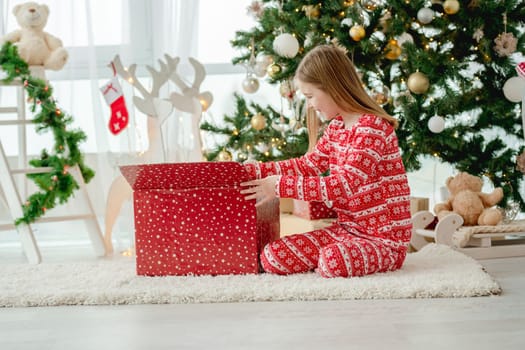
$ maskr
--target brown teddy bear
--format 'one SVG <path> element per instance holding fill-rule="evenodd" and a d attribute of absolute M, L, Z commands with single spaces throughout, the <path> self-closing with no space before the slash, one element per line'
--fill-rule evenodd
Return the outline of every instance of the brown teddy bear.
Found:
<path fill-rule="evenodd" d="M 503 190 L 499 187 L 495 188 L 491 193 L 482 193 L 483 179 L 464 172 L 461 172 L 453 177 L 449 177 L 446 181 L 446 185 L 450 194 L 448 200 L 443 203 L 435 204 L 434 211 L 439 220 L 451 212 L 453 212 L 461 216 L 464 220 L 464 226 L 481 225 L 496 225 L 502 220 L 502 213 L 494 206 L 502 200 L 503 196 Z"/>

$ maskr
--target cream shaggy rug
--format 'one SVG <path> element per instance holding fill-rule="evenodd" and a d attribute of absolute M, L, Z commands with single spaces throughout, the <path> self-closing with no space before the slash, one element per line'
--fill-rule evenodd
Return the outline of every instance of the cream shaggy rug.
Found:
<path fill-rule="evenodd" d="M 418 252 L 409 254 L 402 269 L 398 271 L 350 279 L 324 279 L 313 273 L 288 276 L 277 276 L 268 274 L 188 277 L 144 277 L 135 275 L 135 264 L 133 259 L 102 259 L 91 262 L 71 263 L 53 263 L 0 265 L 0 307 L 76 305 L 141 304 L 269 301 L 300 300 L 377 299 L 455 297 L 467 297 L 500 294 L 500 287 L 483 269 L 477 261 L 444 245 L 430 244 Z"/>

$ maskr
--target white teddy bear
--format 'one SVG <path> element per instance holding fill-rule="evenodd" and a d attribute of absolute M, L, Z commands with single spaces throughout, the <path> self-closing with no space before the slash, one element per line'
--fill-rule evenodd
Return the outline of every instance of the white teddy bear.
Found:
<path fill-rule="evenodd" d="M 68 52 L 63 48 L 62 41 L 56 37 L 42 30 L 47 23 L 49 13 L 49 9 L 47 5 L 33 2 L 27 2 L 14 6 L 13 13 L 21 29 L 16 30 L 5 35 L 0 41 L 1 45 L 7 42 L 11 42 L 17 46 L 20 57 L 27 62 L 29 66 L 43 66 L 44 69 L 59 70 L 63 68 L 68 59 Z"/>

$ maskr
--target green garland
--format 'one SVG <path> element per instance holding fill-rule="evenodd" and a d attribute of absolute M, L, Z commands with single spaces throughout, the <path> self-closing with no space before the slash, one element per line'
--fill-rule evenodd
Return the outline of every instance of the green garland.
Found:
<path fill-rule="evenodd" d="M 52 97 L 52 88 L 46 81 L 31 76 L 28 64 L 18 56 L 17 47 L 7 41 L 2 47 L 0 53 L 0 66 L 8 76 L 1 81 L 8 83 L 16 79 L 22 81 L 29 100 L 31 104 L 31 112 L 35 113 L 33 120 L 38 133 L 52 131 L 54 138 L 54 147 L 52 152 L 43 149 L 39 159 L 35 158 L 29 161 L 30 165 L 36 167 L 49 167 L 53 169 L 49 172 L 26 175 L 34 182 L 40 190 L 30 196 L 23 205 L 23 217 L 15 219 L 15 225 L 32 223 L 45 214 L 47 210 L 55 207 L 57 203 L 63 204 L 73 195 L 73 191 L 79 188 L 77 181 L 69 172 L 69 168 L 78 165 L 84 181 L 88 183 L 94 176 L 94 171 L 85 165 L 83 155 L 80 151 L 79 144 L 87 139 L 84 132 L 80 130 L 67 130 L 67 126 L 73 121 L 72 116 L 68 115 L 57 106 L 55 101 Z"/>

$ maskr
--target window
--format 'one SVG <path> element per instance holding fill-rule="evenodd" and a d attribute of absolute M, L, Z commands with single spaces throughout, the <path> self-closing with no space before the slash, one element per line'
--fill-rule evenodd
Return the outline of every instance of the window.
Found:
<path fill-rule="evenodd" d="M 147 86 L 149 81 L 145 66 L 150 65 L 156 68 L 157 62 L 164 52 L 177 56 L 177 52 L 160 51 L 155 58 L 154 47 L 162 46 L 163 41 L 173 40 L 176 35 L 169 33 L 180 29 L 182 25 L 192 26 L 198 33 L 191 33 L 197 42 L 191 44 L 198 60 L 204 64 L 208 75 L 200 90 L 212 92 L 215 99 L 207 117 L 219 118 L 233 108 L 233 92 L 240 91 L 245 72 L 243 66 L 233 66 L 230 61 L 238 53 L 229 45 L 237 30 L 248 29 L 256 23 L 245 11 L 252 0 L 244 0 L 225 3 L 212 0 L 153 2 L 145 0 L 114 1 L 100 0 L 72 1 L 44 0 L 39 3 L 48 5 L 50 12 L 48 22 L 44 30 L 62 40 L 70 55 L 67 65 L 60 71 L 46 71 L 47 77 L 52 83 L 59 106 L 74 117 L 74 126 L 87 132 L 88 140 L 83 145 L 84 152 L 96 152 L 108 148 L 115 151 L 135 147 L 140 148 L 145 135 L 132 135 L 125 140 L 107 135 L 109 146 L 100 146 L 101 141 L 96 132 L 97 127 L 104 132 L 110 109 L 105 105 L 98 89 L 112 76 L 108 64 L 118 53 L 125 65 L 135 63 Z M 12 11 L 15 5 L 26 2 L 22 0 L 8 1 L 0 0 L 3 10 L 5 33 L 13 31 L 19 28 Z M 181 5 L 196 6 L 198 15 L 184 23 L 173 23 L 167 13 L 181 11 Z M 0 130 L 8 155 L 17 155 L 17 141 L 12 130 Z M 0 93 L 0 102 L 5 105 L 16 99 L 15 92 L 4 89 Z M 36 155 L 50 139 L 45 138 L 30 144 L 28 152 Z M 140 126 L 139 134 L 146 131 L 140 115 L 135 124 Z M 128 108 L 132 107 L 131 96 L 126 97 Z M 165 22 L 165 29 L 156 27 Z M 128 88 L 127 93 L 137 93 Z M 34 133 L 30 126 L 27 133 Z M 32 117 L 29 111 L 26 118 Z"/>
<path fill-rule="evenodd" d="M 241 30 L 246 30 L 256 25 L 256 23 L 253 18 L 247 15 L 247 8 L 252 0 L 241 0 L 226 2 L 211 0 L 200 0 L 199 13 L 198 59 L 205 64 L 220 63 L 229 63 L 239 53 L 230 45 L 230 41 L 235 38 L 235 32 Z"/>

